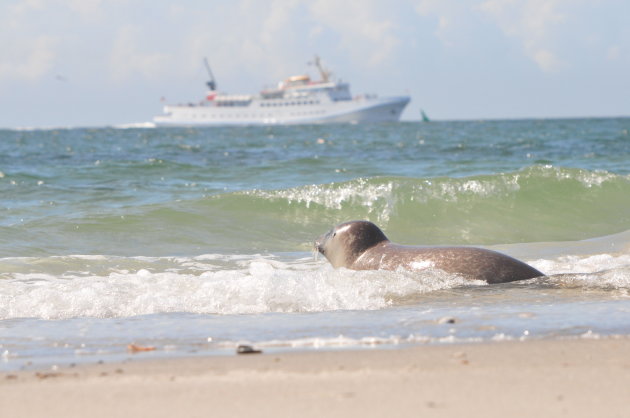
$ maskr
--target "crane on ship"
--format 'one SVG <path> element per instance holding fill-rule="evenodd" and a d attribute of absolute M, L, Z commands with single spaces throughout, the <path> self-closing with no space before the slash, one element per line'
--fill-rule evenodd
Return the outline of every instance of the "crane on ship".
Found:
<path fill-rule="evenodd" d="M 332 75 L 330 71 L 325 69 L 322 65 L 320 61 L 319 55 L 315 55 L 313 61 L 308 63 L 308 64 L 316 66 L 320 74 L 321 78 L 323 82 L 327 82 L 330 80 L 331 76 Z"/>
<path fill-rule="evenodd" d="M 206 84 L 211 91 L 216 91 L 217 87 L 217 84 L 214 76 L 208 61 L 206 57 L 204 57 L 204 63 L 207 71 L 209 75 L 210 79 Z"/>

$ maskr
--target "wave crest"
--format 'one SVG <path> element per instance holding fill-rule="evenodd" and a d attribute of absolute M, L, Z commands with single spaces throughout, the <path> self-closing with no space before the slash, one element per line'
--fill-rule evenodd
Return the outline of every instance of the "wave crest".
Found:
<path fill-rule="evenodd" d="M 471 283 L 463 279 L 437 271 L 430 271 L 420 274 L 401 272 L 334 270 L 329 266 L 314 262 L 287 263 L 270 259 L 254 257 L 236 262 L 241 268 L 215 269 L 216 262 L 206 260 L 179 260 L 180 266 L 186 266 L 186 271 L 152 271 L 150 264 L 134 271 L 116 269 L 100 275 L 67 271 L 59 277 L 44 273 L 14 273 L 0 282 L 0 319 L 31 317 L 46 319 L 60 319 L 76 317 L 121 317 L 170 312 L 184 312 L 210 314 L 245 314 L 275 312 L 316 312 L 340 310 L 368 310 L 381 309 L 425 293 Z M 190 263 L 206 265 L 205 271 L 190 272 Z M 78 264 L 86 263 L 79 259 Z"/>

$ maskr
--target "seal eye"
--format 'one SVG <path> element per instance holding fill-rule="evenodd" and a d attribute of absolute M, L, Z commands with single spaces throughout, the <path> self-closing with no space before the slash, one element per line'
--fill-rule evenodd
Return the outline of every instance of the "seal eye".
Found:
<path fill-rule="evenodd" d="M 337 236 L 336 235 L 336 232 L 334 232 L 332 236 L 333 237 Z"/>

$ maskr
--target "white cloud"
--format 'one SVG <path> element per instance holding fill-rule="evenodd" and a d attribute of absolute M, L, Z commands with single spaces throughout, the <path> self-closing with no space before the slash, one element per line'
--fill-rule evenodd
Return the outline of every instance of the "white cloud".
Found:
<path fill-rule="evenodd" d="M 609 47 L 608 47 L 606 56 L 608 60 L 614 61 L 619 59 L 621 54 L 621 48 L 617 45 L 613 45 Z"/>
<path fill-rule="evenodd" d="M 467 25 L 467 22 L 470 18 L 470 4 L 461 2 L 457 0 L 421 0 L 416 4 L 415 9 L 418 14 L 424 17 L 435 16 L 437 19 L 437 26 L 434 33 L 437 39 L 439 39 L 444 46 L 448 47 L 452 47 L 460 43 L 465 31 L 464 29 Z"/>
<path fill-rule="evenodd" d="M 390 5 L 374 1 L 350 1 L 340 2 L 336 0 L 318 0 L 311 3 L 309 9 L 313 19 L 336 33 L 340 38 L 340 46 L 353 56 L 357 55 L 361 57 L 361 61 L 373 66 L 381 64 L 393 55 L 400 42 L 395 33 L 396 26 L 392 20 L 384 17 L 388 15 Z"/>
<path fill-rule="evenodd" d="M 12 15 L 13 18 L 16 18 L 34 11 L 39 11 L 45 9 L 46 5 L 45 0 L 23 0 L 14 3 L 8 7 L 8 13 Z"/>
<path fill-rule="evenodd" d="M 185 33 L 179 33 L 181 48 L 170 53 L 181 62 L 186 62 L 182 67 L 199 68 L 200 57 L 207 55 L 218 78 L 222 80 L 229 79 L 229 74 L 241 74 L 241 83 L 247 83 L 256 78 L 255 88 L 260 88 L 262 84 L 275 82 L 291 74 L 308 70 L 307 61 L 316 53 L 321 54 L 325 64 L 329 62 L 338 68 L 339 61 L 333 61 L 337 57 L 349 56 L 349 62 L 357 62 L 364 66 L 376 66 L 393 62 L 401 42 L 396 33 L 397 27 L 387 5 L 375 0 L 340 2 L 333 0 L 318 0 L 311 2 L 300 0 L 275 0 L 268 2 L 252 0 L 241 0 L 216 10 L 216 19 L 209 25 L 207 19 L 193 16 Z"/>
<path fill-rule="evenodd" d="M 546 72 L 555 72 L 564 68 L 566 64 L 561 58 L 554 45 L 553 31 L 565 22 L 565 16 L 557 10 L 564 0 L 485 0 L 478 8 L 492 19 L 505 34 L 520 41 L 526 55 L 536 63 L 540 69 Z"/>
<path fill-rule="evenodd" d="M 138 75 L 144 78 L 155 79 L 159 78 L 164 73 L 164 69 L 170 60 L 168 54 L 157 52 L 148 52 L 139 46 L 142 30 L 139 26 L 127 25 L 118 30 L 111 51 L 109 59 L 110 73 L 112 79 L 119 82 L 124 81 Z"/>
<path fill-rule="evenodd" d="M 280 39 L 277 39 L 286 35 L 283 30 L 289 27 L 293 19 L 293 14 L 298 3 L 296 0 L 274 0 L 269 8 L 269 14 L 263 17 L 263 22 L 260 35 L 260 40 L 265 46 L 272 47 Z"/>
<path fill-rule="evenodd" d="M 0 63 L 0 80 L 7 79 L 35 80 L 50 72 L 53 66 L 56 56 L 55 48 L 58 42 L 56 38 L 45 36 L 39 36 L 29 39 L 17 39 L 13 42 L 4 46 L 2 50 L 3 57 Z"/>
<path fill-rule="evenodd" d="M 534 50 L 529 53 L 531 57 L 542 70 L 546 72 L 554 72 L 560 69 L 564 66 L 564 63 L 557 58 L 555 54 L 548 50 L 539 48 L 535 48 Z"/>
<path fill-rule="evenodd" d="M 239 74 L 242 82 L 247 83 L 255 74 L 264 74 L 268 77 L 283 77 L 287 75 L 283 65 L 292 64 L 297 55 L 302 54 L 298 62 L 304 62 L 307 45 L 302 44 L 304 37 L 301 30 L 298 7 L 301 2 L 294 0 L 275 0 L 271 2 L 263 2 L 252 0 L 241 0 L 233 3 L 226 3 L 214 9 L 212 15 L 196 13 L 193 9 L 180 10 L 181 18 L 189 23 L 185 30 L 173 34 L 179 44 L 177 49 L 171 49 L 171 55 L 178 60 L 180 76 L 199 69 L 202 57 L 207 56 L 220 83 L 232 75 Z M 260 81 L 256 81 L 256 88 L 260 88 Z"/>
<path fill-rule="evenodd" d="M 58 39 L 50 35 L 36 32 L 32 33 L 24 33 L 23 27 L 32 13 L 41 13 L 45 8 L 45 3 L 40 0 L 26 0 L 3 6 L 0 10 L 0 81 L 7 80 L 25 80 L 30 81 L 35 80 L 50 71 L 56 57 L 55 47 L 58 43 Z"/>
<path fill-rule="evenodd" d="M 103 16 L 102 0 L 66 0 L 68 1 L 67 5 L 69 9 L 78 14 L 83 18 L 90 19 L 98 18 Z"/>

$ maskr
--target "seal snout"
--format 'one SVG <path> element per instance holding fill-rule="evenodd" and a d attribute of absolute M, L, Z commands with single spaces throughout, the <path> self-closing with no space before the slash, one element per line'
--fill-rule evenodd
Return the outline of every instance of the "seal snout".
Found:
<path fill-rule="evenodd" d="M 325 251 L 324 247 L 324 243 L 326 238 L 326 235 L 324 235 L 320 237 L 314 242 L 314 248 L 320 253 L 324 255 Z"/>

